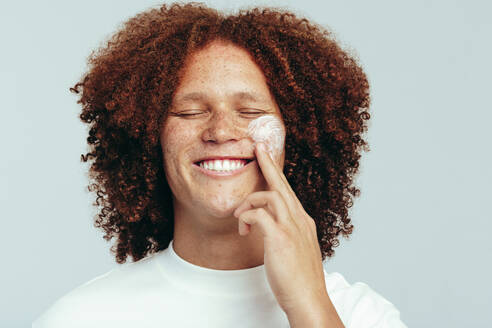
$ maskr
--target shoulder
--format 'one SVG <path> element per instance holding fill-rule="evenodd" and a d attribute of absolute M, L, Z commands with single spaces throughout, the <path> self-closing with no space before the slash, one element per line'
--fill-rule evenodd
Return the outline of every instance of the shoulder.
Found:
<path fill-rule="evenodd" d="M 361 282 L 357 282 L 353 284 L 348 283 L 341 273 L 335 272 L 327 273 L 325 270 L 325 280 L 329 296 L 346 327 L 357 328 L 367 327 L 376 328 L 404 328 L 408 327 L 400 320 L 400 312 L 393 304 L 378 293 L 365 283 Z"/>
<path fill-rule="evenodd" d="M 93 322 L 100 322 L 102 326 L 104 322 L 113 313 L 121 311 L 122 306 L 128 306 L 129 300 L 133 297 L 135 293 L 144 288 L 150 288 L 154 281 L 158 280 L 159 271 L 155 266 L 152 260 L 152 255 L 137 262 L 126 263 L 94 278 L 75 288 L 57 300 L 43 313 L 32 323 L 32 328 L 83 327 L 90 323 L 94 328 Z"/>

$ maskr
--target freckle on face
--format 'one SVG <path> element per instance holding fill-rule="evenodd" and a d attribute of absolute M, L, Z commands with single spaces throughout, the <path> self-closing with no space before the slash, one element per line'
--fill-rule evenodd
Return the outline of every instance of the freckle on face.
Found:
<path fill-rule="evenodd" d="M 234 120 L 210 121 L 204 120 L 197 124 L 198 120 L 170 116 L 166 119 L 161 136 L 161 144 L 165 161 L 164 165 L 167 181 L 173 193 L 173 197 L 179 201 L 179 205 L 193 212 L 206 214 L 218 217 L 230 216 L 233 211 L 251 192 L 265 190 L 266 183 L 259 168 L 253 165 L 237 176 L 225 179 L 218 179 L 207 176 L 193 166 L 197 158 L 210 155 L 241 155 L 245 157 L 255 157 L 251 145 L 253 140 L 249 138 L 246 131 L 250 119 L 238 118 Z M 270 93 L 263 73 L 246 51 L 233 45 L 218 44 L 201 50 L 188 62 L 175 94 L 180 95 L 201 91 L 208 96 L 205 102 L 191 102 L 183 104 L 183 109 L 207 108 L 210 113 L 232 115 L 239 108 L 256 106 L 241 103 L 232 99 L 230 95 L 243 91 L 253 92 L 267 99 L 267 107 L 277 115 L 281 114 Z M 244 127 L 243 132 L 232 123 L 240 122 Z M 213 117 L 234 117 L 217 115 Z"/>

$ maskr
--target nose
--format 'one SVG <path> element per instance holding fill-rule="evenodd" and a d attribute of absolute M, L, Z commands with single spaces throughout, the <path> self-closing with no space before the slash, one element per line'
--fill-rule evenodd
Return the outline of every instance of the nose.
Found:
<path fill-rule="evenodd" d="M 202 140 L 206 142 L 223 143 L 233 140 L 237 141 L 244 137 L 246 130 L 239 126 L 239 122 L 235 119 L 233 113 L 224 111 L 215 112 L 206 124 L 205 128 L 202 134 Z"/>

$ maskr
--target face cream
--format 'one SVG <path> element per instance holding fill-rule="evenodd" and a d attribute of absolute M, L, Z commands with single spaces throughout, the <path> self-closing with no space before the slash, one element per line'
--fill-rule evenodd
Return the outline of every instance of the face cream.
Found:
<path fill-rule="evenodd" d="M 270 155 L 275 161 L 278 161 L 284 148 L 285 136 L 285 130 L 280 119 L 272 115 L 264 115 L 250 122 L 248 126 L 248 134 L 254 142 L 252 147 L 256 147 L 256 143 L 261 142 L 265 144 Z"/>

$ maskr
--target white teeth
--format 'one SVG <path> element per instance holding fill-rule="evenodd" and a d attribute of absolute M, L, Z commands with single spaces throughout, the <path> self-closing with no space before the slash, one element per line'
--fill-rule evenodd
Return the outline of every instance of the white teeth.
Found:
<path fill-rule="evenodd" d="M 245 166 L 246 162 L 245 160 L 208 160 L 200 163 L 200 167 L 205 168 L 205 169 L 214 171 L 223 172 L 233 171 L 242 167 Z"/>

